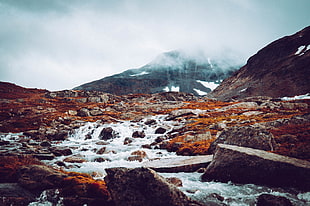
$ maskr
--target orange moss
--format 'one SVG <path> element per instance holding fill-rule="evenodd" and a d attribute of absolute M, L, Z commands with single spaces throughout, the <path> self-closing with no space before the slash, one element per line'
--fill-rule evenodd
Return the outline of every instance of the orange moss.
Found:
<path fill-rule="evenodd" d="M 274 152 L 275 153 L 279 154 L 293 157 L 310 161 L 310 123 L 305 123 L 307 124 L 290 124 L 282 126 L 281 127 L 270 130 L 270 132 L 274 135 L 275 139 L 278 144 L 278 146 Z"/>
<path fill-rule="evenodd" d="M 107 189 L 106 183 L 102 180 L 97 180 L 93 179 L 90 175 L 84 173 L 70 172 L 65 172 L 68 176 L 68 177 L 64 179 L 64 187 L 61 192 L 65 195 L 77 195 L 83 197 L 91 197 L 109 199 L 110 195 Z"/>

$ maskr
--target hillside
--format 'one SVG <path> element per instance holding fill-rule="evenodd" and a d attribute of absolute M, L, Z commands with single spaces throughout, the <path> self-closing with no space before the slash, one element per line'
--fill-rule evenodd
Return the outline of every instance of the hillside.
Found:
<path fill-rule="evenodd" d="M 224 80 L 210 95 L 221 100 L 241 99 L 246 97 L 255 96 L 267 96 L 275 98 L 289 96 L 303 95 L 304 94 L 310 93 L 310 41 L 310 27 L 307 27 L 302 30 L 290 36 L 287 36 L 273 42 L 259 51 L 248 60 L 246 65 L 244 66 L 230 77 Z"/>

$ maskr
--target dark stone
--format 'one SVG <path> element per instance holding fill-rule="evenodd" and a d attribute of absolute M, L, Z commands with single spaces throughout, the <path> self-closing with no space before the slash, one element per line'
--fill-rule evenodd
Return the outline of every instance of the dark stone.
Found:
<path fill-rule="evenodd" d="M 160 127 L 155 130 L 155 134 L 163 134 L 168 130 L 162 127 Z"/>
<path fill-rule="evenodd" d="M 85 117 L 90 116 L 90 112 L 87 108 L 83 108 L 79 110 L 77 114 L 78 116 Z"/>
<path fill-rule="evenodd" d="M 110 162 L 111 160 L 106 158 L 98 157 L 99 158 L 95 158 L 94 161 L 95 162 L 106 162 L 106 161 Z"/>
<path fill-rule="evenodd" d="M 149 119 L 145 121 L 145 124 L 148 125 L 152 125 L 156 124 L 156 120 L 152 119 Z"/>
<path fill-rule="evenodd" d="M 0 184 L 0 205 L 6 206 L 4 205 L 21 206 L 27 205 L 31 202 L 35 200 L 35 194 L 31 193 L 30 191 L 23 188 L 19 185 L 16 183 L 4 183 Z"/>
<path fill-rule="evenodd" d="M 257 206 L 293 206 L 293 204 L 286 198 L 281 196 L 277 196 L 269 194 L 263 194 L 259 196 L 257 200 Z"/>
<path fill-rule="evenodd" d="M 35 154 L 32 156 L 40 160 L 52 160 L 56 157 L 52 154 Z"/>
<path fill-rule="evenodd" d="M 71 149 L 67 148 L 59 148 L 55 147 L 50 149 L 52 153 L 56 156 L 67 156 L 72 154 L 72 153 Z"/>
<path fill-rule="evenodd" d="M 103 147 L 99 149 L 96 153 L 97 154 L 101 155 L 105 153 L 106 151 L 106 147 Z"/>
<path fill-rule="evenodd" d="M 124 143 L 122 144 L 126 145 L 129 144 L 133 142 L 133 139 L 129 137 L 127 137 L 124 139 Z"/>
<path fill-rule="evenodd" d="M 51 145 L 52 144 L 48 141 L 44 141 L 40 143 L 40 146 L 45 147 L 50 147 Z"/>
<path fill-rule="evenodd" d="M 110 168 L 106 169 L 107 175 L 105 179 L 108 188 L 110 192 L 115 205 L 120 206 L 187 206 L 197 206 L 201 204 L 191 201 L 187 196 L 174 186 L 166 182 L 164 178 L 160 176 L 154 171 L 150 169 L 144 168 L 137 168 L 133 169 L 123 168 Z"/>
<path fill-rule="evenodd" d="M 112 127 L 105 127 L 107 128 L 103 128 L 99 135 L 99 139 L 104 140 L 106 140 L 114 138 L 114 129 L 113 131 Z"/>
<path fill-rule="evenodd" d="M 135 138 L 144 138 L 145 136 L 145 135 L 144 131 L 135 131 L 134 133 L 133 131 L 132 137 Z"/>

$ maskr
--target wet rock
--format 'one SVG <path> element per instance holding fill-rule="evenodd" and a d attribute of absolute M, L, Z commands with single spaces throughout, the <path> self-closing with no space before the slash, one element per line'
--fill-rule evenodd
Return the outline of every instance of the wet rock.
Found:
<path fill-rule="evenodd" d="M 174 177 L 169 177 L 171 178 L 165 178 L 168 183 L 172 184 L 177 187 L 182 187 L 183 185 L 182 180 L 178 178 Z"/>
<path fill-rule="evenodd" d="M 111 160 L 107 158 L 99 157 L 98 157 L 94 159 L 94 162 L 106 162 L 106 161 L 110 162 Z"/>
<path fill-rule="evenodd" d="M 175 172 L 194 172 L 198 170 L 200 168 L 205 168 L 209 165 L 213 158 L 213 156 L 211 155 L 201 155 L 199 156 L 179 156 L 172 158 L 166 158 L 158 159 L 150 161 L 147 161 L 143 163 L 143 167 L 151 168 L 152 169 L 158 172 L 170 172 L 168 173 Z"/>
<path fill-rule="evenodd" d="M 232 181 L 232 182 L 244 184 L 250 183 L 264 185 L 282 187 L 294 187 L 303 190 L 309 191 L 310 187 L 310 164 L 308 161 L 297 159 L 275 154 L 261 150 L 245 147 L 239 147 L 234 145 L 218 144 L 213 160 L 207 168 L 206 172 L 202 176 L 202 180 L 207 181 L 214 180 L 224 182 Z"/>
<path fill-rule="evenodd" d="M 152 125 L 156 124 L 156 120 L 152 119 L 147 119 L 144 124 L 148 125 Z"/>
<path fill-rule="evenodd" d="M 107 128 L 103 128 L 99 135 L 99 139 L 103 140 L 107 140 L 111 139 L 115 137 L 115 133 L 113 129 L 111 128 L 113 127 L 105 127 Z"/>
<path fill-rule="evenodd" d="M 146 152 L 141 150 L 136 150 L 138 151 L 135 151 L 130 154 L 132 156 L 130 156 L 126 159 L 129 161 L 137 161 L 142 162 L 143 160 L 143 159 L 147 158 L 147 156 Z"/>
<path fill-rule="evenodd" d="M 135 138 L 144 138 L 145 136 L 145 135 L 144 131 L 135 131 L 134 133 L 133 131 L 132 137 Z"/>
<path fill-rule="evenodd" d="M 257 200 L 257 206 L 293 206 L 293 204 L 286 198 L 281 196 L 277 196 L 269 194 L 263 194 L 259 196 Z"/>
<path fill-rule="evenodd" d="M 72 154 L 72 153 L 71 149 L 67 148 L 62 148 L 54 147 L 50 149 L 52 153 L 56 156 L 68 156 Z"/>
<path fill-rule="evenodd" d="M 103 147 L 99 149 L 96 153 L 96 154 L 101 155 L 105 153 L 106 151 L 106 147 Z"/>
<path fill-rule="evenodd" d="M 24 166 L 20 168 L 18 181 L 21 186 L 34 192 L 38 192 L 47 189 L 59 187 L 66 176 L 62 173 L 54 170 L 46 166 L 42 165 L 30 165 L 28 166 Z"/>
<path fill-rule="evenodd" d="M 45 147 L 50 147 L 51 145 L 52 144 L 48 141 L 44 141 L 40 143 L 40 146 Z"/>
<path fill-rule="evenodd" d="M 168 129 L 163 127 L 159 127 L 155 130 L 155 134 L 164 134 L 167 130 Z"/>
<path fill-rule="evenodd" d="M 255 149 L 259 149 L 268 151 L 272 151 L 276 148 L 276 143 L 273 136 L 270 132 L 263 128 L 258 126 L 246 126 L 242 127 L 232 127 L 227 129 L 222 132 L 219 136 L 210 146 L 208 151 L 211 153 L 214 153 L 217 144 L 221 143 L 234 145 L 246 147 L 250 147 Z"/>
<path fill-rule="evenodd" d="M 196 206 L 201 205 L 189 199 L 187 196 L 174 186 L 166 182 L 164 178 L 160 176 L 154 171 L 150 169 L 144 168 L 126 169 L 128 168 L 110 168 L 106 169 L 107 175 L 105 179 L 115 205 L 122 206 L 160 206 L 164 205 L 175 206 Z"/>
<path fill-rule="evenodd" d="M 124 143 L 122 144 L 127 145 L 133 142 L 133 139 L 128 137 L 127 136 L 124 140 Z"/>
<path fill-rule="evenodd" d="M 64 162 L 75 163 L 81 163 L 86 162 L 86 160 L 80 157 L 76 156 L 70 156 L 72 157 L 68 157 L 63 160 Z"/>

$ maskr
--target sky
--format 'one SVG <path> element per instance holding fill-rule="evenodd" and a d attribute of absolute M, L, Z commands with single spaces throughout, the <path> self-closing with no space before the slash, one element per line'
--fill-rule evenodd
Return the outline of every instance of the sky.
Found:
<path fill-rule="evenodd" d="M 0 0 L 0 81 L 8 81 L 26 87 L 54 90 L 71 89 L 76 86 L 124 71 L 128 69 L 138 68 L 150 62 L 161 53 L 176 50 L 183 50 L 195 54 L 197 50 L 207 56 L 233 56 L 240 64 L 245 64 L 248 58 L 273 41 L 284 36 L 293 34 L 305 27 L 310 25 L 310 0 Z"/>

